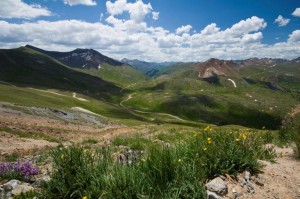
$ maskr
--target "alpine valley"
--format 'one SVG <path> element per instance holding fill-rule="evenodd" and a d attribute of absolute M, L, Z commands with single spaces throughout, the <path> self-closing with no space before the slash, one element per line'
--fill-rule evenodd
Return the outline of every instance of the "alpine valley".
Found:
<path fill-rule="evenodd" d="M 13 161 L 20 159 L 33 158 L 39 166 L 40 175 L 33 180 L 33 186 L 41 178 L 45 184 L 49 181 L 46 187 L 32 188 L 33 192 L 27 192 L 24 198 L 32 198 L 38 194 L 45 194 L 46 198 L 86 198 L 83 194 L 93 198 L 102 195 L 106 198 L 143 198 L 143 194 L 152 198 L 204 198 L 209 191 L 205 192 L 204 182 L 217 176 L 224 178 L 230 189 L 226 197 L 235 198 L 237 192 L 246 197 L 266 198 L 274 193 L 266 190 L 274 190 L 277 181 L 281 179 L 288 184 L 289 190 L 281 190 L 280 194 L 292 193 L 297 198 L 297 187 L 291 174 L 286 178 L 280 178 L 288 169 L 299 168 L 296 161 L 289 159 L 293 154 L 292 147 L 296 148 L 293 141 L 299 138 L 299 134 L 290 133 L 299 131 L 300 113 L 300 58 L 290 60 L 273 58 L 251 58 L 243 60 L 221 60 L 215 57 L 203 62 L 167 62 L 159 63 L 128 59 L 116 60 L 91 49 L 78 49 L 68 52 L 48 51 L 29 45 L 13 49 L 0 49 L 0 145 L 1 161 Z M 246 171 L 245 183 L 250 172 L 257 174 L 261 167 L 259 160 L 264 160 L 266 173 L 251 177 L 251 181 L 256 182 L 235 193 L 242 172 Z M 279 164 L 273 165 L 265 160 L 274 160 L 277 154 Z M 265 178 L 265 188 L 261 188 L 264 184 L 260 181 Z M 285 145 L 290 147 L 286 149 L 278 148 Z M 112 147 L 111 152 L 106 150 L 107 146 Z M 56 165 L 52 173 L 52 165 Z M 276 173 L 275 177 L 270 172 Z"/>

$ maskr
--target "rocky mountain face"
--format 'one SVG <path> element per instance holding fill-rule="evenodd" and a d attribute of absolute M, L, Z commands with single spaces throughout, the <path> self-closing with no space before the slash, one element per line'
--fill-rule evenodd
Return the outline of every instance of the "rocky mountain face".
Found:
<path fill-rule="evenodd" d="M 72 51 L 68 52 L 47 51 L 34 47 L 35 46 L 26 45 L 27 48 L 30 48 L 39 52 L 43 53 L 56 59 L 60 61 L 64 64 L 70 67 L 77 68 L 97 69 L 101 69 L 101 65 L 104 64 L 108 64 L 114 66 L 121 66 L 124 64 L 120 62 L 101 54 L 95 50 L 91 49 L 76 49 Z"/>
<path fill-rule="evenodd" d="M 237 69 L 238 65 L 235 63 L 231 61 L 224 60 L 220 60 L 213 58 L 201 63 L 196 65 L 195 68 L 195 69 L 198 73 L 198 77 L 201 78 L 210 78 L 220 76 L 237 76 L 238 74 Z"/>
<path fill-rule="evenodd" d="M 286 59 L 276 58 L 248 58 L 250 59 L 240 60 L 233 61 L 241 67 L 254 66 L 268 66 L 272 67 L 277 65 L 282 64 L 289 62 L 290 61 Z"/>
<path fill-rule="evenodd" d="M 300 61 L 300 57 L 297 58 L 292 60 L 292 62 L 294 62 L 299 63 Z"/>

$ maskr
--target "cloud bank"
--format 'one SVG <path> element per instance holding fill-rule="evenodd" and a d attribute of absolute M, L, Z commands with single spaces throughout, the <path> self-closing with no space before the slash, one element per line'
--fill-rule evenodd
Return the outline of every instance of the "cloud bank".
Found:
<path fill-rule="evenodd" d="M 98 4 L 94 1 L 92 0 L 63 0 L 64 4 L 71 5 L 69 6 L 79 5 L 94 6 Z"/>
<path fill-rule="evenodd" d="M 44 8 L 39 5 L 33 4 L 34 5 L 29 5 L 25 3 L 24 3 L 20 0 L 4 0 L 0 1 L 0 18 L 8 18 L 6 19 L 12 18 L 16 18 L 31 19 L 36 18 L 42 16 L 50 16 L 51 14 L 51 12 L 46 8 Z"/>
<path fill-rule="evenodd" d="M 94 23 L 76 20 L 68 20 L 50 21 L 42 20 L 22 23 L 18 24 L 0 20 L 0 45 L 5 48 L 9 48 L 16 47 L 27 44 L 35 45 L 41 48 L 60 51 L 71 50 L 75 48 L 93 48 L 107 55 L 117 59 L 127 58 L 132 59 L 139 59 L 149 61 L 202 61 L 212 57 L 223 59 L 242 59 L 252 57 L 273 57 L 292 58 L 299 57 L 300 53 L 300 30 L 294 30 L 288 37 L 287 41 L 269 45 L 262 43 L 263 35 L 262 31 L 267 27 L 267 22 L 262 18 L 255 16 L 242 20 L 225 29 L 221 29 L 216 23 L 209 24 L 201 30 L 191 32 L 193 26 L 189 25 L 185 25 L 178 27 L 174 32 L 161 27 L 154 27 L 147 24 L 145 18 L 156 20 L 159 16 L 152 7 L 150 3 L 146 4 L 139 0 L 131 4 L 125 0 L 118 0 L 113 2 L 109 1 L 106 2 L 107 15 L 102 21 Z M 130 16 L 124 19 L 124 15 Z"/>

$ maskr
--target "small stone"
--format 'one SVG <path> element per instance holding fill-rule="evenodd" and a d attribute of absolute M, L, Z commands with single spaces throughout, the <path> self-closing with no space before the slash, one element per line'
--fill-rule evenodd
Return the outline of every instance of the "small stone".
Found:
<path fill-rule="evenodd" d="M 12 195 L 17 196 L 15 195 L 20 195 L 21 193 L 25 193 L 29 191 L 33 191 L 35 189 L 31 186 L 25 185 L 18 185 L 20 186 L 16 186 L 12 191 Z"/>
<path fill-rule="evenodd" d="M 21 181 L 13 179 L 14 180 L 11 180 L 3 185 L 3 187 L 8 186 L 9 186 L 9 184 L 12 188 L 13 189 L 17 186 L 21 184 Z M 8 188 L 10 187 L 6 187 Z M 5 188 L 4 189 L 5 191 Z"/>
<path fill-rule="evenodd" d="M 4 184 L 6 185 L 3 185 L 3 190 L 6 192 L 12 191 L 13 189 L 12 185 L 8 184 Z"/>
<path fill-rule="evenodd" d="M 220 178 L 225 181 L 226 179 L 226 177 L 222 175 L 219 175 Z"/>
<path fill-rule="evenodd" d="M 220 195 L 226 195 L 228 192 L 228 187 L 226 182 L 224 181 L 219 177 L 218 177 L 214 179 L 205 185 L 206 189 L 210 191 L 214 192 Z"/>
<path fill-rule="evenodd" d="M 260 186 L 264 186 L 264 182 L 263 184 L 260 180 L 256 179 L 255 181 L 255 185 L 256 184 Z"/>
<path fill-rule="evenodd" d="M 207 191 L 207 199 L 221 199 L 224 198 L 220 196 L 215 193 L 208 190 Z"/>
<path fill-rule="evenodd" d="M 251 175 L 249 171 L 246 171 L 245 174 L 245 180 L 248 181 L 250 180 Z"/>
<path fill-rule="evenodd" d="M 247 183 L 245 180 L 246 179 L 241 179 L 240 182 L 241 187 L 245 186 Z"/>

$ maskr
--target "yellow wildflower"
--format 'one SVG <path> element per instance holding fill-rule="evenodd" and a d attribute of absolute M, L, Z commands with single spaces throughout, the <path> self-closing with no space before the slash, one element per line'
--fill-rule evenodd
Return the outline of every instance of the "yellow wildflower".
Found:
<path fill-rule="evenodd" d="M 246 140 L 247 137 L 243 132 L 242 136 L 243 140 Z"/>
<path fill-rule="evenodd" d="M 87 196 L 83 196 L 85 197 L 82 197 L 82 199 L 87 199 Z"/>
<path fill-rule="evenodd" d="M 208 144 L 211 144 L 212 140 L 209 136 L 207 139 Z"/>
<path fill-rule="evenodd" d="M 229 134 L 233 134 L 232 130 L 231 132 L 230 130 Z"/>
<path fill-rule="evenodd" d="M 239 141 L 241 140 L 238 138 L 236 138 L 237 143 Z"/>
<path fill-rule="evenodd" d="M 208 131 L 210 128 L 210 126 L 207 126 L 204 130 L 204 131 Z"/>
<path fill-rule="evenodd" d="M 282 159 L 284 156 L 284 155 L 281 151 L 280 156 Z"/>
<path fill-rule="evenodd" d="M 194 134 L 194 138 L 195 137 L 201 134 L 201 132 L 197 132 Z"/>

